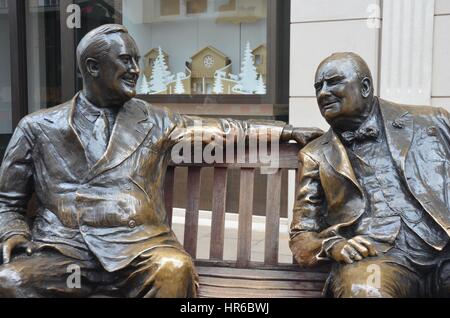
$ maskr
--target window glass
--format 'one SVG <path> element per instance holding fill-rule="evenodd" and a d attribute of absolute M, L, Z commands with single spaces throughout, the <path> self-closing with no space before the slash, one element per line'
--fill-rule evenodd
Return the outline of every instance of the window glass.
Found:
<path fill-rule="evenodd" d="M 61 95 L 61 59 L 60 18 L 60 10 L 59 1 L 53 0 L 27 0 L 26 18 L 27 50 L 28 103 L 28 110 L 30 113 L 40 109 L 54 106 L 63 102 Z M 70 74 L 65 74 L 65 76 L 70 76 Z"/>
<path fill-rule="evenodd" d="M 266 94 L 266 66 L 260 58 L 258 66 L 254 56 L 266 54 L 267 30 L 267 0 L 221 0 L 211 1 L 203 0 L 155 1 L 149 0 L 138 2 L 131 0 L 123 0 L 123 13 L 124 23 L 135 36 L 144 59 L 141 66 L 143 70 L 139 90 L 142 94 Z M 155 13 L 171 11 L 171 15 L 159 15 Z M 153 9 L 159 6 L 166 9 L 160 11 Z"/>
<path fill-rule="evenodd" d="M 209 94 L 232 95 L 266 94 L 267 67 L 265 58 L 267 49 L 267 0 L 112 0 L 92 1 L 77 1 L 82 11 L 82 27 L 77 33 L 78 40 L 90 30 L 104 23 L 123 23 L 136 40 L 141 54 L 141 75 L 138 88 L 139 94 L 165 95 L 190 94 Z"/>

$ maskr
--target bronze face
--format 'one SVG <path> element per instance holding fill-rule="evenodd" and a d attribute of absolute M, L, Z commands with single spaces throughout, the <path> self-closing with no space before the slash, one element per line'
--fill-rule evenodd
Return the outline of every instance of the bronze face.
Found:
<path fill-rule="evenodd" d="M 332 126 L 342 130 L 349 130 L 356 129 L 369 114 L 372 103 L 372 80 L 370 74 L 363 76 L 363 67 L 355 61 L 351 59 L 351 56 L 346 54 L 336 54 L 322 62 L 317 71 L 315 78 L 315 88 L 318 105 L 322 115 L 327 121 Z"/>
<path fill-rule="evenodd" d="M 115 33 L 107 35 L 108 53 L 100 58 L 89 58 L 86 60 L 87 70 L 92 77 L 92 84 L 95 94 L 88 94 L 87 98 L 100 107 L 105 106 L 119 106 L 128 101 L 136 95 L 136 87 L 140 72 L 139 65 L 139 51 L 135 42 L 127 33 Z"/>

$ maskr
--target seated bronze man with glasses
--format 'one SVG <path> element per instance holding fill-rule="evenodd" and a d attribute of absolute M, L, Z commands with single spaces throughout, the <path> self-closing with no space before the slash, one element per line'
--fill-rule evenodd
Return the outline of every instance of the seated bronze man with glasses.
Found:
<path fill-rule="evenodd" d="M 450 248 L 449 244 L 450 224 L 449 180 L 450 174 L 450 117 L 448 112 L 441 108 L 400 105 L 374 97 L 373 80 L 366 62 L 359 56 L 353 53 L 336 53 L 324 60 L 317 69 L 315 80 L 317 101 L 322 115 L 332 127 L 329 131 L 302 149 L 300 153 L 301 168 L 299 189 L 297 193 L 290 238 L 290 246 L 297 261 L 304 266 L 313 266 L 332 261 L 333 267 L 324 291 L 331 297 L 393 297 L 450 296 Z"/>
<path fill-rule="evenodd" d="M 254 127 L 264 127 L 265 139 L 269 130 L 273 133 L 270 137 L 286 141 L 293 139 L 303 144 L 322 134 L 319 130 L 294 128 L 279 122 L 242 121 L 227 119 L 203 119 L 179 115 L 134 98 L 139 74 L 139 54 L 137 46 L 125 27 L 118 25 L 104 25 L 88 33 L 80 42 L 77 49 L 77 62 L 83 78 L 83 90 L 67 103 L 26 116 L 18 125 L 7 149 L 0 171 L 0 240 L 2 245 L 3 263 L 0 267 L 0 296 L 11 297 L 89 296 L 98 295 L 125 297 L 195 297 L 197 290 L 197 276 L 191 257 L 185 252 L 170 228 L 163 200 L 163 185 L 167 166 L 171 158 L 171 149 L 176 144 L 190 138 L 195 130 L 216 136 L 215 142 L 245 138 L 256 131 Z M 34 192 L 38 205 L 36 218 L 31 222 L 26 215 L 27 203 Z M 66 283 L 73 268 L 78 268 L 80 276 L 79 286 Z M 201 121 L 201 127 L 194 126 L 195 121 Z"/>

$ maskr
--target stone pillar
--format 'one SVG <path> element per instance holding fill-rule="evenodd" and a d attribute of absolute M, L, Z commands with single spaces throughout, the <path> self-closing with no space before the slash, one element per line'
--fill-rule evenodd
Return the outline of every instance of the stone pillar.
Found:
<path fill-rule="evenodd" d="M 383 0 L 383 14 L 380 80 L 380 97 L 404 104 L 431 105 L 431 97 L 433 45 L 434 15 L 435 0 Z"/>

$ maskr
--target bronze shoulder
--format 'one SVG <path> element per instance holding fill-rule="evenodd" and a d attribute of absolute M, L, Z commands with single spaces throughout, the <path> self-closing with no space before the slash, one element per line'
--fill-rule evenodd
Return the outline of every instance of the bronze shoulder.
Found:
<path fill-rule="evenodd" d="M 319 161 L 322 156 L 324 147 L 326 147 L 329 142 L 331 131 L 328 131 L 323 135 L 317 138 L 306 145 L 300 152 L 310 157 L 315 161 Z"/>

